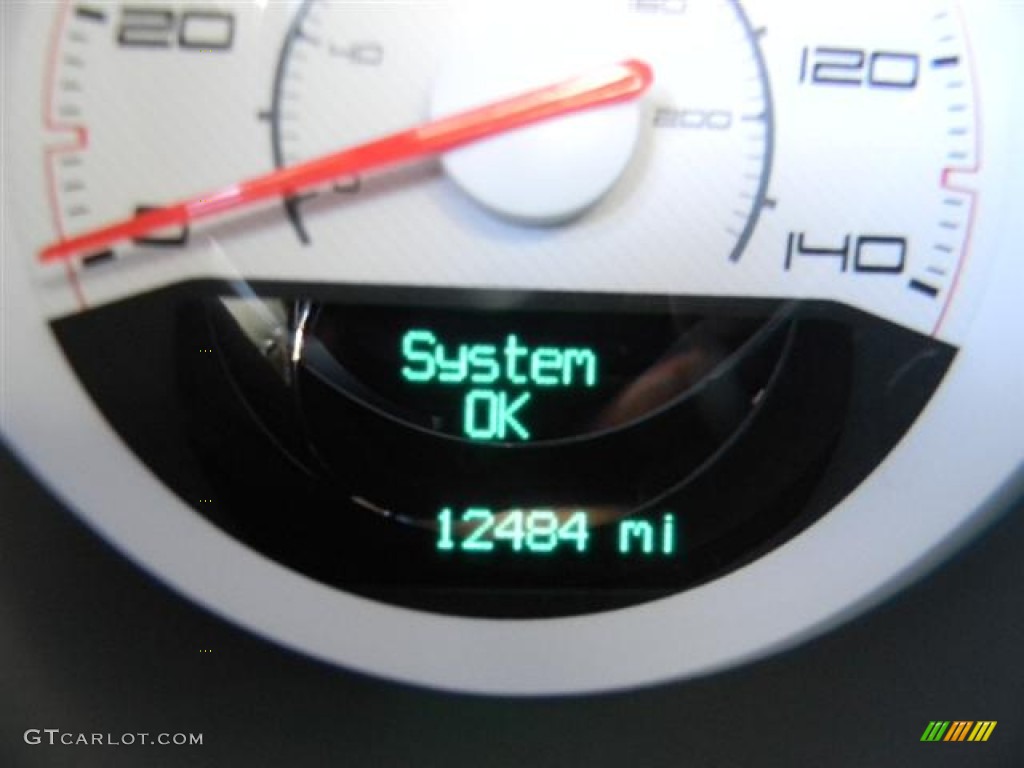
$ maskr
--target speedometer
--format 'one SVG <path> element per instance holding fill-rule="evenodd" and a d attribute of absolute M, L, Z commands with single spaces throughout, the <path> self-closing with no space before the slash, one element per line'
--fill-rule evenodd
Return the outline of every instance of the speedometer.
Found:
<path fill-rule="evenodd" d="M 91 2 L 14 8 L 5 43 L 5 435 L 79 514 L 131 556 L 195 599 L 283 643 L 334 662 L 417 683 L 486 691 L 557 692 L 616 687 L 701 673 L 777 647 L 882 593 L 982 511 L 1021 466 L 1022 361 L 1005 350 L 1006 334 L 1021 323 L 1022 268 L 1011 260 L 1009 206 L 1024 178 L 1013 150 L 1013 36 L 1024 31 L 1024 16 L 1006 3 L 771 3 L 760 0 L 563 0 L 557 3 Z"/>

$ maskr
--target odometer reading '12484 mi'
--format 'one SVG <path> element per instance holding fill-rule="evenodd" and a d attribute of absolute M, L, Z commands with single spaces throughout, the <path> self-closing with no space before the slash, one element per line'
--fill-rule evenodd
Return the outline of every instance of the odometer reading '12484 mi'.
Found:
<path fill-rule="evenodd" d="M 451 507 L 443 509 L 438 516 L 437 549 L 443 551 L 458 550 L 475 553 L 491 553 L 502 547 L 518 552 L 547 555 L 563 547 L 581 555 L 589 552 L 591 523 L 587 511 L 577 510 L 562 514 L 550 509 L 510 510 L 497 514 L 488 508 L 477 507 L 464 510 L 457 518 Z M 625 520 L 618 523 L 616 550 L 620 555 L 669 556 L 675 554 L 677 547 L 675 516 L 666 512 L 659 524 L 643 520 Z"/>

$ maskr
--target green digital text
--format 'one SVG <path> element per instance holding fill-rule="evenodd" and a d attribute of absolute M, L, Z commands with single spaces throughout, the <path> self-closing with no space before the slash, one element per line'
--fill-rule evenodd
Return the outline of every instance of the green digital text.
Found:
<path fill-rule="evenodd" d="M 517 334 L 508 334 L 502 344 L 443 344 L 431 330 L 412 329 L 403 336 L 401 347 L 403 362 L 401 373 L 406 382 L 426 384 L 531 387 L 542 388 L 595 387 L 598 379 L 598 355 L 590 348 L 542 346 L 531 347 L 521 342 Z"/>
<path fill-rule="evenodd" d="M 511 551 L 540 555 L 553 553 L 561 547 L 580 553 L 588 552 L 590 537 L 588 513 L 580 510 L 569 513 L 560 513 L 550 509 L 516 509 L 495 513 L 489 508 L 471 507 L 464 510 L 457 516 L 451 507 L 445 507 L 438 516 L 437 549 L 443 551 L 459 550 L 472 553 L 491 553 L 503 546 Z"/>
<path fill-rule="evenodd" d="M 659 554 L 667 556 L 675 553 L 677 544 L 675 517 L 671 512 L 662 516 L 659 526 L 657 522 L 644 519 L 625 519 L 618 523 L 618 550 L 621 555 L 637 555 L 651 556 Z"/>
<path fill-rule="evenodd" d="M 436 549 L 443 552 L 457 551 L 482 556 L 491 555 L 502 550 L 529 555 L 547 555 L 562 551 L 586 554 L 593 549 L 589 514 L 586 510 L 514 509 L 496 512 L 487 507 L 469 507 L 459 511 L 445 506 L 436 518 Z M 675 513 L 667 512 L 658 519 L 626 518 L 615 523 L 613 530 L 615 551 L 619 557 L 634 559 L 656 559 L 672 557 L 678 552 L 678 537 Z"/>
<path fill-rule="evenodd" d="M 592 388 L 598 385 L 599 357 L 593 349 L 583 347 L 541 346 L 532 347 L 522 341 L 518 335 L 509 332 L 500 343 L 444 343 L 433 331 L 426 329 L 411 329 L 401 339 L 401 377 L 409 384 L 420 386 L 465 387 L 462 412 L 463 434 L 476 441 L 526 441 L 532 437 L 528 424 L 528 406 L 535 393 L 553 389 Z"/>

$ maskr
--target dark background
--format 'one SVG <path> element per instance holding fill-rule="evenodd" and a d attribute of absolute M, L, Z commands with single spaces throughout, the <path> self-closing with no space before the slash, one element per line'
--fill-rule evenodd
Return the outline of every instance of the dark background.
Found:
<path fill-rule="evenodd" d="M 487 699 L 414 689 L 341 671 L 285 651 L 197 609 L 124 560 L 47 495 L 4 449 L 0 464 L 0 766 L 453 766 L 828 766 L 972 766 L 1024 767 L 1024 499 L 1017 502 L 942 566 L 874 611 L 785 653 L 708 678 L 618 694 L 546 700 Z M 179 732 L 203 733 L 203 746 L 27 746 L 22 735 L 29 728 L 57 728 L 72 733 Z M 988 744 L 919 742 L 929 720 L 998 720 Z"/>

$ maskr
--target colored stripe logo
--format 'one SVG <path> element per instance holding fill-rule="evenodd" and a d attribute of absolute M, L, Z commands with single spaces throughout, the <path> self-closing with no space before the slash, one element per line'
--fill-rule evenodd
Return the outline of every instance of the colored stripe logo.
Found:
<path fill-rule="evenodd" d="M 920 739 L 923 742 L 935 742 L 939 741 L 956 742 L 970 741 L 975 742 L 988 741 L 998 721 L 930 721 Z"/>

